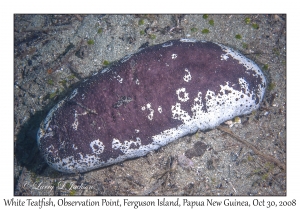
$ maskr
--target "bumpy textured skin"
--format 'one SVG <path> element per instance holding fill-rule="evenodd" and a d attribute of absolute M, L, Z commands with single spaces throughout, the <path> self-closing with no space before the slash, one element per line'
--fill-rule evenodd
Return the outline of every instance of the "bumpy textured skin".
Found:
<path fill-rule="evenodd" d="M 256 64 L 237 52 L 225 46 L 210 42 L 199 41 L 188 39 L 172 40 L 172 41 L 142 49 L 135 53 L 126 56 L 114 65 L 105 69 L 86 80 L 67 97 L 56 105 L 49 113 L 41 125 L 37 135 L 37 140 L 40 150 L 50 166 L 60 171 L 70 173 L 83 172 L 120 162 L 127 159 L 142 156 L 167 144 L 187 134 L 202 130 L 210 129 L 236 116 L 247 114 L 258 108 L 263 98 L 266 86 L 266 81 L 262 72 Z"/>

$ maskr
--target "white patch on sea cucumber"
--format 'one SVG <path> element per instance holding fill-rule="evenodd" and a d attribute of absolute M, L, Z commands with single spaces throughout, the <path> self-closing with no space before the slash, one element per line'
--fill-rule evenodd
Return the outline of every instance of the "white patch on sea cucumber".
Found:
<path fill-rule="evenodd" d="M 172 59 L 176 59 L 177 58 L 177 54 L 172 54 Z"/>
<path fill-rule="evenodd" d="M 135 132 L 138 133 L 139 133 L 140 130 L 136 129 L 135 128 Z"/>
<path fill-rule="evenodd" d="M 84 158 L 81 152 L 77 154 L 81 155 L 80 156 L 80 159 L 84 159 Z M 67 160 L 65 159 L 67 158 L 63 159 L 63 160 Z"/>
<path fill-rule="evenodd" d="M 123 80 L 123 78 L 122 78 L 118 75 L 117 74 L 117 79 L 121 84 Z"/>
<path fill-rule="evenodd" d="M 232 58 L 236 60 L 246 68 L 246 70 L 253 70 L 260 76 L 264 83 L 265 83 L 265 79 L 263 75 L 263 74 L 258 66 L 252 61 L 247 58 L 243 55 L 236 51 L 228 47 L 218 43 L 214 43 L 218 45 L 219 45 L 226 54 L 224 55 L 228 56 L 229 54 Z"/>
<path fill-rule="evenodd" d="M 247 81 L 242 78 L 239 78 L 239 83 L 241 87 L 241 89 L 244 89 L 244 92 L 249 92 L 248 85 Z"/>
<path fill-rule="evenodd" d="M 105 165 L 105 163 L 100 160 L 97 154 L 91 154 L 93 155 L 87 154 L 83 155 L 82 153 L 78 153 L 78 154 L 80 157 L 80 158 L 75 160 L 74 157 L 75 156 L 69 156 L 65 158 L 60 159 L 58 158 L 55 159 L 55 162 L 52 162 L 48 161 L 48 164 L 52 166 L 55 169 L 59 171 L 70 173 L 83 172 L 85 172 L 87 168 L 90 170 L 98 168 L 98 165 L 101 164 Z"/>
<path fill-rule="evenodd" d="M 221 56 L 221 60 L 225 60 L 225 61 L 230 57 L 226 54 L 222 54 Z"/>
<path fill-rule="evenodd" d="M 69 99 L 70 99 L 74 98 L 77 94 L 78 92 L 78 88 L 77 88 L 71 93 L 73 94 L 71 94 Z"/>
<path fill-rule="evenodd" d="M 148 114 L 148 119 L 151 120 L 153 119 L 154 110 L 151 108 L 151 103 L 148 103 L 146 106 L 147 108 L 150 112 L 149 116 Z"/>
<path fill-rule="evenodd" d="M 188 38 L 181 38 L 180 41 L 183 42 L 197 42 L 197 40 L 196 39 Z"/>
<path fill-rule="evenodd" d="M 181 104 L 177 103 L 171 107 L 172 117 L 181 121 L 185 124 L 181 125 L 185 127 L 185 129 L 190 128 L 194 129 L 194 127 L 201 130 L 205 130 L 217 126 L 221 123 L 234 117 L 243 114 L 247 114 L 251 112 L 259 107 L 259 103 L 256 103 L 252 96 L 258 97 L 259 97 L 259 102 L 261 102 L 263 95 L 259 94 L 256 96 L 254 92 L 249 90 L 249 84 L 242 78 L 239 79 L 239 84 L 242 91 L 239 91 L 230 86 L 228 81 L 225 85 L 220 85 L 220 91 L 216 92 L 208 90 L 205 95 L 204 98 L 206 106 L 204 108 L 202 93 L 199 91 L 197 97 L 194 98 L 194 102 L 191 108 L 192 113 L 191 117 L 187 111 L 181 109 Z M 183 131 L 183 135 L 190 133 L 187 130 Z M 157 138 L 161 139 L 164 136 L 157 135 Z M 178 137 L 182 137 L 181 133 Z M 178 130 L 179 128 L 175 129 Z"/>
<path fill-rule="evenodd" d="M 76 150 L 78 149 L 79 148 L 74 145 L 76 144 L 72 144 L 72 148 L 75 150 Z"/>
<path fill-rule="evenodd" d="M 119 139 L 115 138 L 113 138 L 112 145 L 112 149 L 117 150 L 119 149 L 120 150 L 125 154 L 126 154 L 131 151 L 130 147 L 133 143 L 136 146 L 141 146 L 141 140 L 140 138 L 136 138 L 136 141 L 132 140 L 127 141 L 126 139 L 124 142 L 125 143 L 121 143 Z"/>
<path fill-rule="evenodd" d="M 53 145 L 51 144 L 50 146 L 46 148 L 46 151 L 49 153 L 54 153 L 54 149 L 55 149 Z"/>
<path fill-rule="evenodd" d="M 184 123 L 188 122 L 190 120 L 190 116 L 189 116 L 188 112 L 185 111 L 181 109 L 181 105 L 180 103 L 176 103 L 176 104 L 174 107 L 173 104 L 171 109 L 172 113 L 172 118 L 177 119 L 183 122 Z"/>
<path fill-rule="evenodd" d="M 147 110 L 151 111 L 150 112 L 147 117 L 148 117 L 149 120 L 152 120 L 153 118 L 154 111 L 151 107 L 151 103 L 147 103 L 149 104 L 146 104 L 146 108 L 145 106 L 142 106 L 141 108 L 143 111 L 147 109 Z"/>
<path fill-rule="evenodd" d="M 136 84 L 139 85 L 140 83 L 138 79 L 136 79 Z"/>
<path fill-rule="evenodd" d="M 104 144 L 98 139 L 95 140 L 90 143 L 90 146 L 93 152 L 94 153 L 99 155 L 99 154 L 103 153 L 105 145 L 104 147 Z"/>
<path fill-rule="evenodd" d="M 186 74 L 185 75 L 183 78 L 185 82 L 189 82 L 191 79 L 192 78 L 189 70 L 187 68 L 184 70 L 188 73 Z"/>
<path fill-rule="evenodd" d="M 113 140 L 111 144 L 111 148 L 116 150 L 120 148 L 121 147 L 121 143 L 119 139 L 113 138 Z"/>
<path fill-rule="evenodd" d="M 161 113 L 162 113 L 162 107 L 160 106 L 158 106 L 158 112 Z"/>
<path fill-rule="evenodd" d="M 186 91 L 185 93 L 186 89 L 184 88 L 178 88 L 180 89 L 176 90 L 176 94 L 178 95 L 178 100 L 183 101 L 181 102 L 185 102 L 189 100 L 189 96 L 187 95 L 189 95 Z M 180 95 L 180 93 L 183 93 L 184 94 L 182 98 Z"/>
<path fill-rule="evenodd" d="M 75 115 L 74 113 L 75 120 L 73 124 L 72 125 L 73 129 L 76 130 L 77 130 L 79 122 L 78 124 L 78 117 L 77 110 L 75 110 Z"/>
<path fill-rule="evenodd" d="M 75 110 L 75 112 L 74 116 L 75 120 L 73 124 L 72 125 L 73 129 L 76 130 L 77 130 L 79 124 L 78 117 L 78 116 L 85 115 L 89 112 L 86 111 L 81 114 L 77 114 L 77 110 Z"/>
<path fill-rule="evenodd" d="M 173 45 L 174 44 L 170 41 L 171 42 L 167 42 L 162 45 L 162 47 L 168 47 Z"/>
<path fill-rule="evenodd" d="M 246 72 L 247 74 L 247 70 L 253 70 L 255 73 L 255 75 L 252 75 L 262 80 L 262 83 L 257 86 L 259 87 L 257 87 L 260 94 L 258 94 L 261 100 L 263 97 L 264 87 L 262 87 L 266 85 L 266 80 L 262 72 L 258 66 L 254 62 L 247 58 L 243 55 L 236 51 L 228 47 L 221 44 L 215 43 L 216 44 L 220 46 L 225 53 L 226 51 L 226 55 L 230 55 L 232 58 L 236 60 L 246 68 Z"/>
<path fill-rule="evenodd" d="M 54 134 L 51 128 L 52 127 L 48 127 L 47 132 L 46 130 L 46 134 L 45 132 L 43 136 L 45 138 L 54 136 Z"/>

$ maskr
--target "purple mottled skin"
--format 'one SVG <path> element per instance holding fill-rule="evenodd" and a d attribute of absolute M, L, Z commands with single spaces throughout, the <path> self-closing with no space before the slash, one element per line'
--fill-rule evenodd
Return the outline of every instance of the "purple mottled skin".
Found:
<path fill-rule="evenodd" d="M 184 123 L 175 117 L 171 108 L 181 99 L 181 109 L 186 111 L 190 117 L 194 114 L 191 108 L 194 104 L 199 92 L 201 92 L 203 106 L 201 111 L 205 113 L 209 110 L 205 97 L 208 90 L 221 95 L 230 91 L 221 92 L 221 85 L 226 85 L 249 96 L 251 95 L 239 84 L 240 78 L 247 81 L 254 103 L 250 105 L 242 103 L 238 106 L 244 106 L 247 114 L 253 105 L 258 105 L 261 101 L 262 94 L 260 88 L 265 88 L 265 81 L 262 76 L 258 76 L 254 70 L 248 69 L 230 56 L 225 59 L 221 59 L 221 55 L 225 53 L 219 45 L 209 42 L 182 42 L 178 40 L 173 40 L 166 43 L 146 48 L 120 61 L 103 73 L 99 73 L 81 84 L 71 98 L 67 97 L 62 106 L 55 110 L 52 114 L 48 125 L 41 126 L 44 135 L 38 135 L 39 147 L 49 164 L 58 170 L 69 172 L 82 172 L 107 165 L 107 160 L 113 164 L 115 159 L 125 154 L 121 148 L 117 149 L 112 147 L 113 138 L 119 140 L 121 144 L 126 145 L 126 141 L 141 139 L 141 144 L 130 143 L 128 149 L 140 149 L 142 145 L 148 145 L 153 143 L 153 136 L 172 128 L 176 128 Z M 87 155 L 92 155 L 86 168 L 77 162 Z M 70 161 L 55 167 L 56 163 L 69 158 Z M 95 140 L 102 143 L 91 144 Z M 177 92 L 181 87 L 186 89 Z M 240 101 L 239 96 L 235 101 Z M 241 112 L 236 115 L 245 114 Z"/>

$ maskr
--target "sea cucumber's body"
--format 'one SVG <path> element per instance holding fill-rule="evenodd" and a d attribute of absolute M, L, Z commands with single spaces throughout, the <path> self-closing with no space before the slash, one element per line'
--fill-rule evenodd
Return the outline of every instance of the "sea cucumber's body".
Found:
<path fill-rule="evenodd" d="M 107 68 L 85 81 L 68 96 L 54 107 L 42 123 L 37 136 L 38 145 L 48 164 L 59 171 L 71 173 L 87 171 L 120 162 L 127 159 L 142 156 L 167 144 L 187 134 L 202 130 L 211 129 L 223 122 L 239 115 L 248 114 L 259 107 L 263 97 L 266 86 L 266 79 L 257 65 L 242 55 L 225 46 L 210 42 L 198 42 L 194 40 L 181 39 L 169 41 L 165 43 L 139 50 L 136 54 L 127 55 L 115 65 Z"/>

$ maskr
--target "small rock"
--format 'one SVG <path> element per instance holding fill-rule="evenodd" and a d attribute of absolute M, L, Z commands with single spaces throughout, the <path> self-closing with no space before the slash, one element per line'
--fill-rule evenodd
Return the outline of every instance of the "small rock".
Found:
<path fill-rule="evenodd" d="M 207 148 L 207 145 L 204 143 L 200 141 L 199 141 L 195 143 L 192 149 L 188 149 L 185 153 L 186 157 L 188 157 L 189 158 L 202 156 L 205 152 Z"/>
<path fill-rule="evenodd" d="M 183 154 L 182 155 L 178 155 L 178 162 L 180 166 L 184 169 L 187 169 L 192 167 L 193 165 L 193 164 L 192 160 L 188 158 Z"/>

